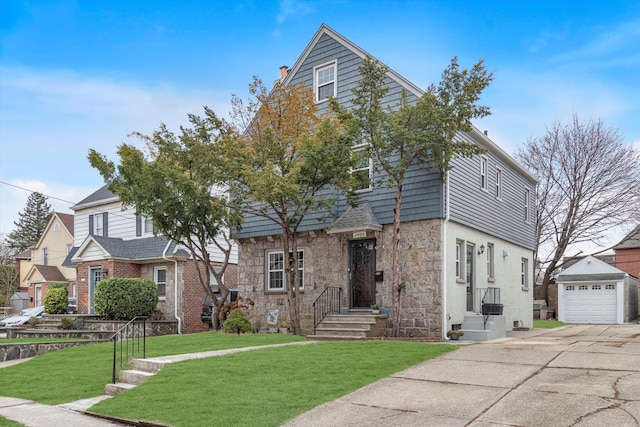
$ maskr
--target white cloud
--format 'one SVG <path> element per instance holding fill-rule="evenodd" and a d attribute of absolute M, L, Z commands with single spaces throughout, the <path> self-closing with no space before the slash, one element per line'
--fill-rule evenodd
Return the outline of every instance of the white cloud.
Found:
<path fill-rule="evenodd" d="M 288 19 L 307 15 L 313 12 L 313 7 L 305 2 L 298 0 L 279 0 L 279 12 L 277 18 L 277 23 L 282 24 Z"/>

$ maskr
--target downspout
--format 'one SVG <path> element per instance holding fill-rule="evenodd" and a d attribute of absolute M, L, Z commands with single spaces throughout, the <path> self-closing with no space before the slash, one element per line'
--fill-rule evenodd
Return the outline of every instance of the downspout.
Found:
<path fill-rule="evenodd" d="M 445 205 L 445 216 L 442 227 L 442 235 L 441 237 L 443 257 L 441 279 L 442 305 L 443 303 L 442 320 L 442 330 L 441 332 L 443 340 L 448 341 L 449 339 L 446 333 L 447 328 L 448 316 L 447 309 L 448 311 L 447 302 L 447 288 L 446 284 L 447 276 L 447 239 L 446 226 L 449 219 L 450 196 L 449 185 L 449 171 L 446 171 L 443 193 L 444 193 L 446 198 Z"/>
<path fill-rule="evenodd" d="M 165 260 L 174 262 L 174 317 L 178 323 L 178 334 L 181 334 L 181 319 L 178 315 L 178 261 L 169 259 L 166 255 L 166 253 L 169 248 L 171 244 L 171 241 L 169 241 L 163 252 L 162 256 Z"/>

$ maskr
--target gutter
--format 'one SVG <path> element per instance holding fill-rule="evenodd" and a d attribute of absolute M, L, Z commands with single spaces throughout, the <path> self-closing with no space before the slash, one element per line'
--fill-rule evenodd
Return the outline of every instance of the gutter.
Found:
<path fill-rule="evenodd" d="M 442 227 L 442 232 L 441 239 L 443 251 L 443 261 L 441 273 L 442 302 L 443 306 L 442 315 L 442 339 L 446 341 L 450 341 L 446 333 L 448 320 L 447 305 L 447 291 L 446 280 L 447 276 L 446 272 L 447 260 L 447 240 L 446 225 L 449 220 L 450 196 L 449 171 L 447 171 L 444 186 L 444 193 L 446 198 L 445 207 L 446 211 Z"/>
<path fill-rule="evenodd" d="M 164 250 L 162 256 L 165 260 L 174 262 L 174 317 L 178 323 L 178 334 L 181 334 L 181 319 L 178 315 L 178 261 L 169 259 L 166 255 L 167 249 L 168 251 L 170 244 L 171 246 L 171 241 L 168 241 L 167 245 Z"/>

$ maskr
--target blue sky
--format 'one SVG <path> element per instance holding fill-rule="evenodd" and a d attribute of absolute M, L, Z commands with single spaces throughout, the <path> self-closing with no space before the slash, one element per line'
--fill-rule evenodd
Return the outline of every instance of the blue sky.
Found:
<path fill-rule="evenodd" d="M 55 210 L 69 212 L 68 207 L 104 184 L 100 175 L 90 167 L 86 158 L 89 148 L 94 148 L 115 160 L 115 149 L 134 131 L 150 134 L 162 121 L 176 131 L 190 113 L 200 114 L 205 104 L 223 116 L 229 111 L 232 92 L 244 97 L 254 74 L 268 83 L 278 78 L 280 65 L 292 66 L 323 22 L 420 87 L 436 82 L 452 57 L 457 55 L 462 66 L 472 66 L 480 57 L 494 73 L 494 83 L 485 91 L 482 102 L 490 106 L 494 115 L 474 123 L 511 154 L 529 138 L 542 136 L 555 121 L 568 121 L 574 113 L 583 118 L 600 118 L 608 125 L 618 129 L 626 142 L 640 148 L 640 1 L 334 1 L 217 1 L 135 0 L 31 1 L 1 0 L 0 9 L 0 234 L 10 232 L 30 193 L 15 186 L 45 193 Z"/>

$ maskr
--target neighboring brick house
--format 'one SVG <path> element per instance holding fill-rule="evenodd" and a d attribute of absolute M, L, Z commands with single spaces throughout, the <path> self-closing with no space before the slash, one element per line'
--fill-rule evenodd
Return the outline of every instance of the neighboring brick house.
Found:
<path fill-rule="evenodd" d="M 54 212 L 51 217 L 42 235 L 36 244 L 29 248 L 30 254 L 29 259 L 23 256 L 18 259 L 20 279 L 20 288 L 25 289 L 28 294 L 28 307 L 43 305 L 43 299 L 50 284 L 55 282 L 67 284 L 70 298 L 75 295 L 73 285 L 76 279 L 76 272 L 74 268 L 70 268 L 63 265 L 65 259 L 73 247 L 74 231 L 73 215 Z"/>
<path fill-rule="evenodd" d="M 640 224 L 636 228 L 623 238 L 621 242 L 613 248 L 615 252 L 615 266 L 635 277 L 640 279 Z"/>
<path fill-rule="evenodd" d="M 152 222 L 137 215 L 134 209 L 124 209 L 119 199 L 105 185 L 71 208 L 75 213 L 75 243 L 64 265 L 74 266 L 77 272 L 78 313 L 93 313 L 95 285 L 102 279 L 114 277 L 150 278 L 157 283 L 159 295 L 158 311 L 165 320 L 178 320 L 181 332 L 194 332 L 208 329 L 208 325 L 200 321 L 200 314 L 206 293 L 197 277 L 196 262 L 192 260 L 187 250 L 162 236 L 155 235 Z M 231 258 L 224 277 L 225 285 L 235 289 L 237 278 L 237 249 L 233 247 Z M 219 265 L 224 261 L 224 255 L 212 244 L 209 251 L 213 265 Z"/>
<path fill-rule="evenodd" d="M 485 155 L 456 160 L 444 183 L 436 171 L 413 169 L 405 181 L 402 212 L 401 273 L 407 289 L 402 296 L 400 335 L 444 339 L 448 329 L 463 324 L 465 317 L 479 312 L 482 297 L 487 288 L 499 288 L 504 311 L 504 323 L 509 330 L 516 326 L 532 326 L 532 306 L 535 235 L 535 197 L 537 180 L 483 132 L 475 128 L 469 133 L 460 133 L 457 137 L 488 149 Z M 328 221 L 320 222 L 313 215 L 301 224 L 298 246 L 300 252 L 302 332 L 308 334 L 314 330 L 313 302 L 329 286 L 342 288 L 342 308 L 365 309 L 375 302 L 387 310 L 391 305 L 391 242 L 395 190 L 379 184 L 370 162 L 366 171 L 373 176 L 372 186 L 360 191 L 360 206 L 350 209 L 343 198 L 339 198 Z M 267 219 L 247 216 L 239 237 L 239 293 L 252 298 L 256 303 L 250 314 L 254 322 L 264 322 L 269 310 L 279 310 L 279 326 L 288 326 L 288 308 L 285 287 L 284 264 L 288 257 L 284 254 L 279 236 L 281 230 Z M 281 85 L 301 84 L 313 88 L 320 113 L 325 112 L 328 104 L 326 94 L 334 95 L 340 103 L 347 106 L 359 79 L 358 67 L 368 53 L 323 24 L 291 69 L 282 68 Z M 386 77 L 390 90 L 384 101 L 392 105 L 404 91 L 412 104 L 424 93 L 391 69 Z"/>

